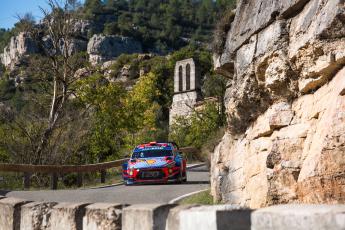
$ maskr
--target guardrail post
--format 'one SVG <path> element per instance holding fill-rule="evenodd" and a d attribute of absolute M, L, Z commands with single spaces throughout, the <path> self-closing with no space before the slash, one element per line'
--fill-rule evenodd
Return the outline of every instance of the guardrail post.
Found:
<path fill-rule="evenodd" d="M 52 173 L 51 176 L 51 188 L 52 190 L 56 190 L 58 186 L 58 177 L 57 173 Z"/>
<path fill-rule="evenodd" d="M 25 190 L 29 190 L 30 188 L 30 181 L 31 173 L 25 172 L 24 173 L 24 188 Z"/>
<path fill-rule="evenodd" d="M 82 187 L 83 183 L 83 174 L 82 173 L 78 173 L 77 176 L 77 185 L 78 187 Z"/>
<path fill-rule="evenodd" d="M 102 170 L 100 171 L 101 175 L 101 183 L 105 183 L 106 181 L 106 170 Z"/>

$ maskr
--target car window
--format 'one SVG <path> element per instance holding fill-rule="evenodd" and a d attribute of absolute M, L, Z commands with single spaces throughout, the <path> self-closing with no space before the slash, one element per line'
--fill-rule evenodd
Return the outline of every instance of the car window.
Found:
<path fill-rule="evenodd" d="M 143 151 L 133 153 L 132 158 L 147 158 L 158 157 L 173 156 L 173 152 L 170 150 L 141 150 Z"/>

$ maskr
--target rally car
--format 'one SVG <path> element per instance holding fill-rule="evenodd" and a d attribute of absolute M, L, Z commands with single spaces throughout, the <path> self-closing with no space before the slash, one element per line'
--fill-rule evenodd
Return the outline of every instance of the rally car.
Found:
<path fill-rule="evenodd" d="M 163 183 L 174 182 L 181 183 L 187 181 L 186 161 L 178 150 L 178 146 L 172 142 L 157 143 L 159 142 L 151 142 L 139 145 L 135 148 L 128 162 L 123 165 L 123 171 L 122 175 L 125 183 L 127 185 L 142 183 Z"/>

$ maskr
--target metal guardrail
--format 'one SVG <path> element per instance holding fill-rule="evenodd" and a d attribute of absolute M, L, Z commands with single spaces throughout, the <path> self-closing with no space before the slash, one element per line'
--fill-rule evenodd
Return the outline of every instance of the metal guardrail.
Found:
<path fill-rule="evenodd" d="M 84 165 L 41 165 L 19 164 L 10 164 L 0 163 L 0 171 L 5 172 L 18 172 L 24 174 L 23 181 L 24 185 L 24 189 L 30 189 L 30 178 L 33 173 L 42 173 L 51 174 L 51 190 L 57 190 L 58 176 L 60 174 L 77 173 L 77 183 L 78 187 L 82 187 L 82 173 L 86 173 L 95 172 L 99 171 L 101 175 L 101 183 L 105 183 L 106 171 L 107 169 L 119 167 L 129 159 L 127 158 L 119 159 L 119 160 L 101 163 Z M 195 148 L 191 147 L 180 148 L 180 152 L 185 153 L 193 153 L 199 150 Z"/>
<path fill-rule="evenodd" d="M 17 172 L 36 173 L 40 172 L 41 173 L 77 173 L 94 172 L 108 169 L 121 166 L 128 158 L 109 162 L 95 164 L 81 165 L 39 165 L 17 164 L 0 164 L 0 171 L 11 172 Z"/>

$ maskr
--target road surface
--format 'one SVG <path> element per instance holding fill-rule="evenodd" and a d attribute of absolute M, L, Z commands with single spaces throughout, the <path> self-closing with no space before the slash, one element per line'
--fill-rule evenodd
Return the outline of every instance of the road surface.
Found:
<path fill-rule="evenodd" d="M 101 202 L 105 202 L 129 204 L 154 203 L 166 203 L 182 195 L 209 188 L 209 173 L 206 166 L 190 169 L 187 174 L 188 182 L 181 184 L 155 185 L 144 185 L 126 186 L 122 185 L 104 188 L 90 189 L 66 190 L 59 190 L 51 191 L 53 190 L 31 191 L 12 191 L 5 194 L 8 197 L 12 197 L 21 198 L 34 201 L 44 201 L 67 202 L 85 202 L 90 203 Z"/>

